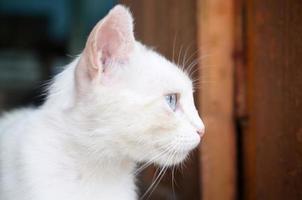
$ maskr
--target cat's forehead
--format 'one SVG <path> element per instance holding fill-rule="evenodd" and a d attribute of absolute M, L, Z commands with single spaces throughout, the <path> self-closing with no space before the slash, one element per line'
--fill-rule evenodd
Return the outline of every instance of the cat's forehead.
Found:
<path fill-rule="evenodd" d="M 154 89 L 155 90 L 163 90 L 163 92 L 181 92 L 179 93 L 188 92 L 192 92 L 192 82 L 188 76 L 179 68 L 174 64 L 166 59 L 162 56 L 154 51 L 146 48 L 143 46 L 138 45 L 138 48 L 135 56 L 131 63 L 133 66 L 134 74 L 139 77 L 133 77 L 133 79 L 141 80 L 139 86 L 143 86 L 150 90 Z"/>

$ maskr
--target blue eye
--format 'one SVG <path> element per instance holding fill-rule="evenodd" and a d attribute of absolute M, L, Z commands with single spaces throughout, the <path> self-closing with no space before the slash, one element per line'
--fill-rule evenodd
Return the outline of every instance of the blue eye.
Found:
<path fill-rule="evenodd" d="M 177 102 L 177 94 L 169 94 L 165 96 L 165 99 L 170 108 L 174 111 L 176 110 Z"/>

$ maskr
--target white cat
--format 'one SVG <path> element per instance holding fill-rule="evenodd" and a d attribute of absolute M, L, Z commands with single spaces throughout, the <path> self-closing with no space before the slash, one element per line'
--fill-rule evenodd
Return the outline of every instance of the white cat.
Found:
<path fill-rule="evenodd" d="M 175 165 L 184 160 L 191 150 L 197 146 L 204 131 L 204 125 L 199 117 L 193 102 L 192 82 L 183 71 L 160 55 L 147 48 L 135 40 L 133 32 L 133 19 L 127 8 L 119 5 L 111 10 L 108 15 L 97 24 L 90 34 L 82 54 L 70 64 L 55 79 L 49 90 L 47 101 L 40 108 L 31 108 L 19 110 L 5 115 L 0 122 L 0 200 L 133 200 L 137 198 L 135 183 L 135 168 L 137 162 L 150 162 L 163 166 Z"/>

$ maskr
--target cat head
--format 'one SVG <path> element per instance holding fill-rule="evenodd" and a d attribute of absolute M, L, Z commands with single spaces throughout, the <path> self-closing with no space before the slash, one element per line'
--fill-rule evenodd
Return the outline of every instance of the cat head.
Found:
<path fill-rule="evenodd" d="M 118 5 L 111 10 L 108 15 L 97 24 L 89 35 L 85 48 L 76 67 L 75 74 L 76 93 L 78 101 L 76 106 L 87 121 L 90 131 L 87 136 L 94 138 L 91 145 L 98 146 L 98 142 L 104 142 L 118 151 L 120 155 L 124 155 L 138 162 L 152 162 L 164 166 L 176 164 L 185 159 L 189 152 L 197 146 L 204 131 L 204 126 L 194 105 L 192 83 L 190 79 L 182 70 L 159 54 L 141 44 L 135 40 L 133 30 L 133 20 L 128 8 Z"/>

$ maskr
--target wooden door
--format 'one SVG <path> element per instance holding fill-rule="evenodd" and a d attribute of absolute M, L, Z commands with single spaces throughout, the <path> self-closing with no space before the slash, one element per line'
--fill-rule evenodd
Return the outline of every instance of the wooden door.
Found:
<path fill-rule="evenodd" d="M 297 200 L 302 199 L 302 55 L 302 1 L 298 0 L 266 0 L 268 1 L 256 0 L 251 1 L 246 0 L 245 4 L 246 16 L 246 22 L 247 82 L 247 106 L 248 122 L 242 134 L 243 150 L 244 179 L 242 183 L 244 186 L 244 199 L 275 200 L 284 199 Z"/>

